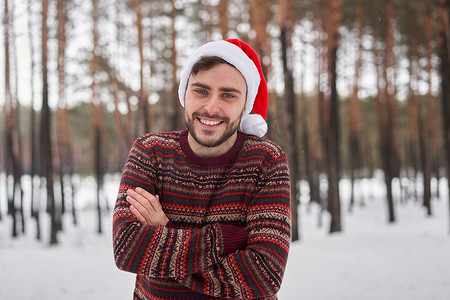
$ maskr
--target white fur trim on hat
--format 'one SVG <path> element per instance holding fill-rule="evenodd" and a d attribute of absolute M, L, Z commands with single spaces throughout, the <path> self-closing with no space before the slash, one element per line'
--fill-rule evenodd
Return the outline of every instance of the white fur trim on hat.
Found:
<path fill-rule="evenodd" d="M 242 117 L 240 126 L 242 131 L 247 134 L 254 135 L 260 137 L 264 136 L 267 132 L 268 128 L 268 126 L 266 122 L 262 116 L 257 114 L 247 114 Z"/>

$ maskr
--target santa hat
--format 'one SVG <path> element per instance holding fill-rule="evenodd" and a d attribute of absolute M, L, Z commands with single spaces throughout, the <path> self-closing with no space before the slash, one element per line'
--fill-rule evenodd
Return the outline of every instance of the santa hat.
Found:
<path fill-rule="evenodd" d="M 246 107 L 241 120 L 241 129 L 244 133 L 261 137 L 267 132 L 267 124 L 265 120 L 267 115 L 268 97 L 267 86 L 257 54 L 249 45 L 237 39 L 230 39 L 211 42 L 205 44 L 196 50 L 189 60 L 182 72 L 178 91 L 181 104 L 184 108 L 184 99 L 187 86 L 193 65 L 202 57 L 207 56 L 215 56 L 223 59 L 235 67 L 243 76 L 247 85 Z"/>

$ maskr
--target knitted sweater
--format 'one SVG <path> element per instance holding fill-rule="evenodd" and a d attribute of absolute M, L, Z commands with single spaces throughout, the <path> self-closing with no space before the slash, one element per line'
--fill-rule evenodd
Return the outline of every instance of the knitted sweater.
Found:
<path fill-rule="evenodd" d="M 185 130 L 180 132 L 153 133 L 142 136 L 134 142 L 124 168 L 113 216 L 113 242 L 116 265 L 122 270 L 137 273 L 134 299 L 210 299 L 215 298 L 242 299 L 276 299 L 276 294 L 280 287 L 287 260 L 290 242 L 290 181 L 286 156 L 279 146 L 267 140 L 239 132 L 235 145 L 225 154 L 218 157 L 197 157 L 189 146 Z M 150 226 L 141 224 L 130 211 L 126 196 L 126 190 L 138 186 L 159 197 L 163 209 L 170 222 L 165 226 Z"/>

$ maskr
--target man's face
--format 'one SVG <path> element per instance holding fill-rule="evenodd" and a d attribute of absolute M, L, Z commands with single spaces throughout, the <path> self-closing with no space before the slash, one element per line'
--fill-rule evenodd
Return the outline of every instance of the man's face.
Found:
<path fill-rule="evenodd" d="M 235 68 L 227 64 L 218 64 L 208 70 L 199 71 L 196 75 L 191 74 L 189 78 L 188 84 L 185 96 L 185 122 L 190 134 L 201 147 L 216 148 L 226 147 L 227 143 L 235 140 L 237 130 L 245 107 L 246 95 L 246 83 L 240 72 Z"/>

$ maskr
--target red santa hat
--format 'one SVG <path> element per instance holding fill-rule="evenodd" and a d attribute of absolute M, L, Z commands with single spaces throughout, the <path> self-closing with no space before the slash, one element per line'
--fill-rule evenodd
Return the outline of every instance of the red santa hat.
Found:
<path fill-rule="evenodd" d="M 219 41 L 209 42 L 200 47 L 196 51 L 191 57 L 183 70 L 180 80 L 178 91 L 181 104 L 184 108 L 184 99 L 187 86 L 193 65 L 202 57 L 207 56 L 215 56 L 223 59 L 235 67 L 243 76 L 247 85 L 246 107 L 241 120 L 241 129 L 244 133 L 261 137 L 267 132 L 267 124 L 265 120 L 267 115 L 268 97 L 267 85 L 262 70 L 260 62 L 256 53 L 249 45 L 237 39 L 228 39 Z"/>

